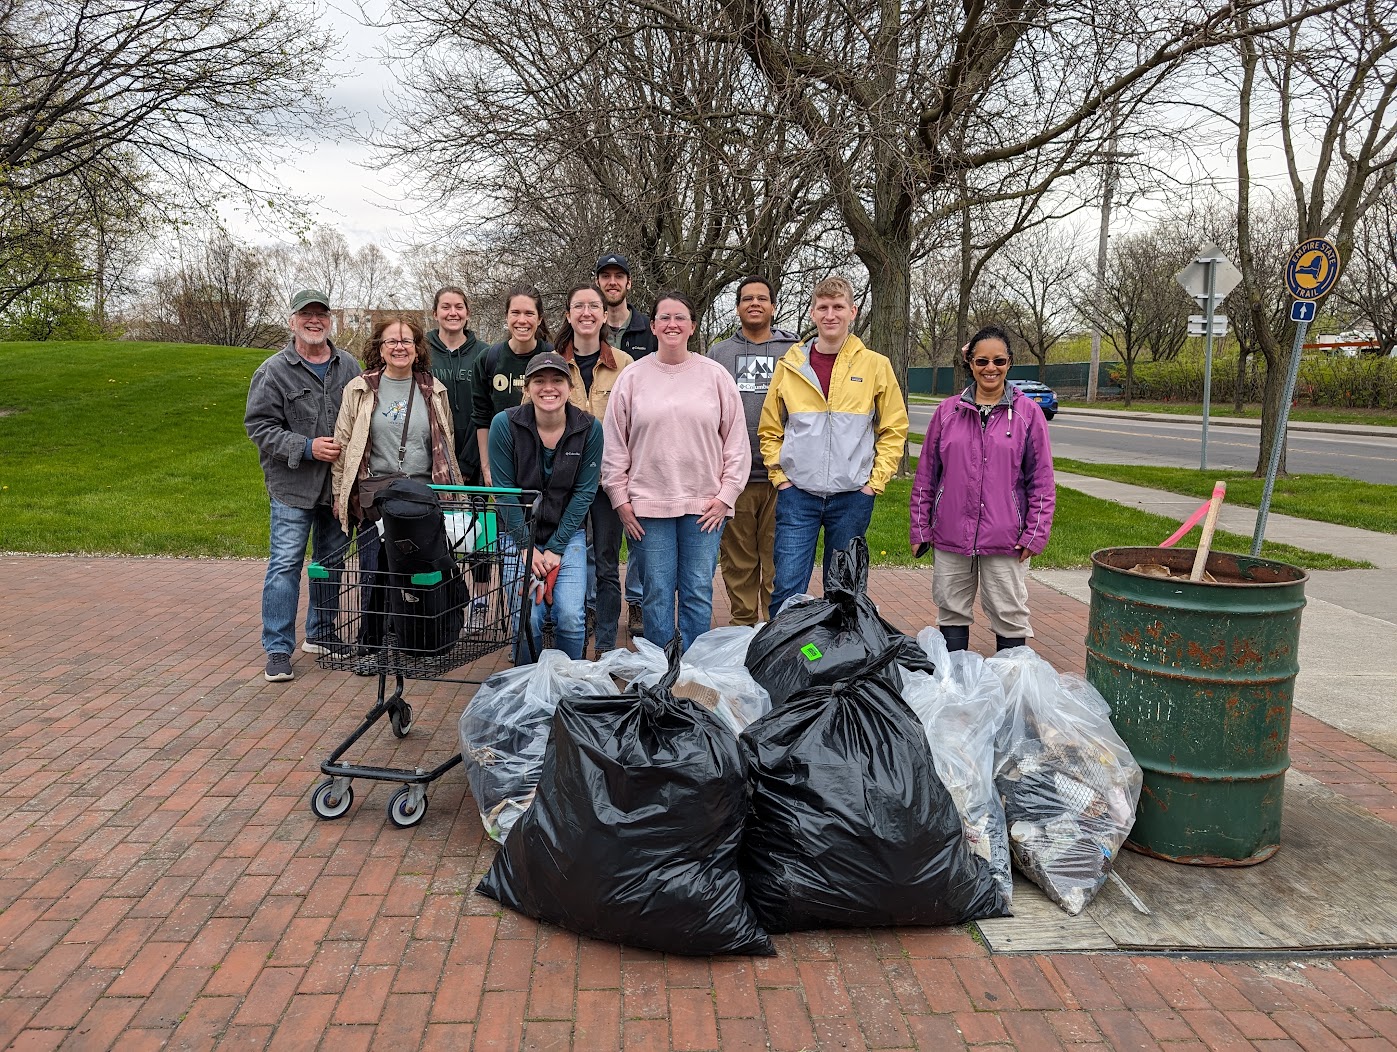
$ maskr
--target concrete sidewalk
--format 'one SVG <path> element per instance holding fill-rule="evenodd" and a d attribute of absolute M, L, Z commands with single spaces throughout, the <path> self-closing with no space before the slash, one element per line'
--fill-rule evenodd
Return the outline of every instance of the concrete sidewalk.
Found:
<path fill-rule="evenodd" d="M 0 989 L 0 1047 L 26 1049 L 510 1050 L 932 1050 L 1267 1050 L 1397 1050 L 1397 957 L 1316 956 L 1193 959 L 1175 954 L 992 953 L 965 928 L 827 931 L 778 936 L 776 958 L 679 959 L 596 942 L 515 915 L 472 891 L 495 855 L 458 769 L 433 786 L 422 824 L 398 831 L 384 820 L 389 787 L 363 782 L 344 818 L 318 822 L 307 807 L 319 762 L 354 726 L 373 698 L 373 682 L 319 669 L 298 653 L 294 682 L 267 685 L 257 644 L 261 564 L 254 561 L 0 557 L 7 602 L 0 607 Z M 1300 713 L 1290 742 L 1294 767 L 1397 826 L 1397 760 Z M 416 723 L 407 739 L 371 734 L 357 754 L 378 763 L 432 766 L 456 749 L 456 720 L 474 688 L 410 681 Z M 1029 583 L 1039 650 L 1062 670 L 1081 671 L 1087 607 L 1035 580 Z M 874 569 L 869 588 L 888 616 L 910 628 L 934 620 L 926 569 Z M 971 644 L 987 653 L 994 641 L 976 625 Z"/>

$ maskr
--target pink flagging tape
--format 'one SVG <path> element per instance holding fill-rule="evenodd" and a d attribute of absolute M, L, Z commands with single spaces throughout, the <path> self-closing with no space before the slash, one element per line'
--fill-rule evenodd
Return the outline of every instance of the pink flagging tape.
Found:
<path fill-rule="evenodd" d="M 1172 547 L 1206 516 L 1213 499 L 1220 498 L 1225 491 L 1225 486 L 1218 484 L 1214 488 L 1213 497 L 1209 501 L 1205 501 L 1198 509 L 1193 512 L 1174 534 L 1164 541 L 1160 543 L 1159 547 L 1164 548 Z"/>

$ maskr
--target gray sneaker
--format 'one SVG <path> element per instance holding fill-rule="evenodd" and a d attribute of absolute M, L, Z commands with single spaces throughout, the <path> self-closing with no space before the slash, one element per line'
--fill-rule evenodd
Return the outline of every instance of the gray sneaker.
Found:
<path fill-rule="evenodd" d="M 288 681 L 294 679 L 294 673 L 292 669 L 290 654 L 278 652 L 269 654 L 264 673 L 265 680 L 271 682 Z"/>
<path fill-rule="evenodd" d="M 328 655 L 339 656 L 349 648 L 341 640 L 334 637 L 326 639 L 304 641 L 301 648 L 304 653 L 315 655 Z"/>

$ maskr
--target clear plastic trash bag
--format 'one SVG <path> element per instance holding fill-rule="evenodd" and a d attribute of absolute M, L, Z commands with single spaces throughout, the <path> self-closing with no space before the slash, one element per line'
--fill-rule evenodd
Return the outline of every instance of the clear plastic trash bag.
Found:
<path fill-rule="evenodd" d="M 500 671 L 481 685 L 459 719 L 459 734 L 466 775 L 486 832 L 493 839 L 503 844 L 515 822 L 533 801 L 556 706 L 562 697 L 613 694 L 616 685 L 599 663 L 572 660 L 559 650 L 544 650 L 537 663 Z"/>
<path fill-rule="evenodd" d="M 935 666 L 935 673 L 904 670 L 903 698 L 918 718 L 926 733 L 936 771 L 949 792 L 964 825 L 966 841 L 972 852 L 989 863 L 1007 907 L 1012 897 L 1012 869 L 1005 812 L 994 780 L 996 737 L 1008 711 L 1002 682 L 979 654 L 971 651 L 948 653 L 941 633 L 935 628 L 925 628 L 916 639 Z"/>
<path fill-rule="evenodd" d="M 1004 802 L 1013 856 L 1023 873 L 1071 915 L 1080 913 L 1109 878 L 1112 864 L 1134 823 L 1142 782 L 1142 771 L 1111 724 L 1108 704 L 1096 689 L 1078 676 L 1062 675 L 1027 646 L 1000 652 L 985 663 L 1003 682 L 1009 711 L 997 739 L 995 781 Z"/>

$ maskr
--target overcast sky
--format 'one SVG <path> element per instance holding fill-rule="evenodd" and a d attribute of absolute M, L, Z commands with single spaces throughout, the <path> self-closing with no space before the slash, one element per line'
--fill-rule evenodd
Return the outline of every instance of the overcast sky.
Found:
<path fill-rule="evenodd" d="M 386 249 L 413 233 L 412 204 L 400 196 L 404 180 L 378 168 L 371 150 L 360 137 L 310 138 L 301 142 L 302 150 L 290 154 L 279 174 L 292 192 L 319 200 L 312 213 L 314 222 L 336 226 L 355 248 L 373 240 Z M 403 63 L 388 60 L 385 31 L 366 25 L 366 16 L 356 0 L 333 0 L 324 19 L 328 30 L 342 39 L 330 66 L 329 102 L 350 117 L 362 134 L 388 126 L 388 99 L 394 94 L 395 74 Z M 1184 183 L 1210 173 L 1225 194 L 1235 172 L 1229 142 L 1201 145 L 1192 165 L 1179 162 L 1177 174 Z M 1253 176 L 1273 190 L 1285 191 L 1284 165 L 1278 149 L 1266 149 L 1263 130 L 1254 145 Z M 1118 230 L 1149 224 L 1162 204 L 1158 202 L 1134 201 L 1114 221 Z M 261 229 L 244 216 L 227 215 L 230 227 L 254 242 L 280 239 L 278 231 Z M 362 0 L 371 18 L 385 11 L 388 0 Z M 1095 226 L 1095 214 L 1079 214 L 1075 222 Z"/>
<path fill-rule="evenodd" d="M 385 247 L 412 229 L 412 221 L 400 211 L 405 207 L 399 189 L 402 181 L 377 169 L 371 149 L 358 137 L 319 138 L 308 136 L 297 151 L 290 151 L 277 175 L 294 194 L 319 199 L 312 213 L 314 221 L 337 227 L 355 248 L 373 240 Z M 386 99 L 393 93 L 395 64 L 386 59 L 385 31 L 366 26 L 359 6 L 345 0 L 334 0 L 323 19 L 328 31 L 343 40 L 329 66 L 327 94 L 331 105 L 348 115 L 361 134 L 387 126 Z M 246 216 L 230 214 L 224 217 L 237 233 L 256 241 L 279 240 L 278 231 L 261 229 Z M 385 8 L 383 0 L 365 0 L 370 13 Z"/>

